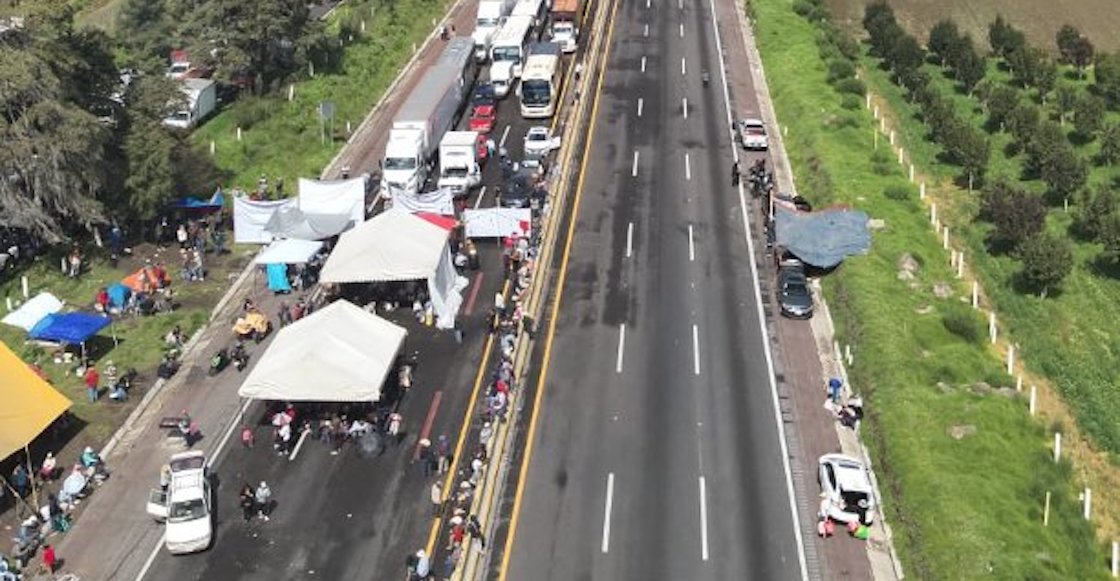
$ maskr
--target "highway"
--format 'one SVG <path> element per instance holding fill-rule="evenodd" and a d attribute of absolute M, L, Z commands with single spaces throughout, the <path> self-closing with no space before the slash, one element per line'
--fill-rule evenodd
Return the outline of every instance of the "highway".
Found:
<path fill-rule="evenodd" d="M 534 416 L 527 471 L 514 492 L 512 519 L 500 571 L 506 580 L 639 579 L 803 579 L 806 574 L 777 414 L 769 352 L 761 329 L 756 276 L 748 248 L 743 193 L 731 185 L 732 143 L 710 3 L 706 0 L 638 0 L 617 5 L 606 68 L 594 110 L 590 142 L 577 192 L 574 237 L 562 267 L 559 309 L 545 347 L 548 369 L 538 389 L 544 390 Z M 711 72 L 710 86 L 700 80 L 704 69 Z"/>

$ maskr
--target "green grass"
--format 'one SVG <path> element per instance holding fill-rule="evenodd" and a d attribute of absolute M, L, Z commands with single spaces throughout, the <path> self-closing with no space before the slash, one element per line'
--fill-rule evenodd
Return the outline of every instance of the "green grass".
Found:
<path fill-rule="evenodd" d="M 371 16 L 365 4 L 351 8 L 344 5 L 333 18 L 332 30 L 337 32 L 339 22 L 367 20 L 367 34 L 355 34 L 353 43 L 348 44 L 342 64 L 337 72 L 317 74 L 312 78 L 296 83 L 293 101 L 287 101 L 287 86 L 278 95 L 235 102 L 194 132 L 193 141 L 204 149 L 215 143 L 215 161 L 220 168 L 232 176 L 232 185 L 253 189 L 260 174 L 282 178 L 293 192 L 297 177 L 317 177 L 350 136 L 345 132 L 348 121 L 354 131 L 411 57 L 413 43 L 419 44 L 432 29 L 431 20 L 445 13 L 449 0 L 398 0 L 395 13 L 378 6 Z M 318 108 L 321 101 L 331 101 L 335 104 L 334 137 L 325 144 L 321 138 Z M 244 140 L 237 142 L 236 131 L 241 125 Z"/>
<path fill-rule="evenodd" d="M 866 396 L 870 411 L 864 434 L 873 454 L 889 520 L 908 575 L 922 579 L 1103 579 L 1106 570 L 1091 528 L 1080 518 L 1067 464 L 1054 465 L 1047 457 L 1045 428 L 1029 418 L 1021 398 L 970 388 L 979 381 L 995 386 L 1014 385 L 987 350 L 948 330 L 942 319 L 958 310 L 967 290 L 956 284 L 922 207 L 914 199 L 896 200 L 883 195 L 885 189 L 906 182 L 900 169 L 889 172 L 873 149 L 873 121 L 867 110 L 844 110 L 840 96 L 826 84 L 826 72 L 815 43 L 816 29 L 795 15 L 785 0 L 754 0 L 759 45 L 780 123 L 789 127 L 786 143 L 800 191 L 818 206 L 844 202 L 885 221 L 886 228 L 875 231 L 870 254 L 851 259 L 823 281 L 841 340 L 856 347 L 855 365 L 850 369 L 853 385 Z M 898 279 L 898 261 L 907 252 L 923 264 L 912 284 Z M 936 281 L 952 284 L 956 294 L 947 300 L 934 297 L 930 289 Z M 1041 514 L 1046 490 L 1054 494 L 1050 527 L 1043 528 Z M 948 433 L 955 426 L 975 426 L 976 432 L 957 441 Z"/>
<path fill-rule="evenodd" d="M 1022 359 L 1030 369 L 1052 380 L 1074 412 L 1079 425 L 1102 447 L 1115 456 L 1120 450 L 1120 337 L 1113 331 L 1120 327 L 1120 310 L 1112 307 L 1120 303 L 1120 274 L 1098 265 L 1096 259 L 1101 249 L 1098 244 L 1082 241 L 1068 235 L 1074 204 L 1069 215 L 1059 207 L 1051 210 L 1048 220 L 1049 231 L 1074 241 L 1075 267 L 1064 283 L 1062 292 L 1045 299 L 1016 291 L 1012 283 L 1020 263 L 1007 256 L 990 256 L 983 243 L 988 226 L 972 221 L 978 202 L 963 192 L 951 192 L 952 213 L 946 215 L 954 230 L 966 242 L 969 261 L 1005 325 L 1020 346 Z M 886 99 L 892 111 L 903 118 L 902 138 L 916 165 L 944 180 L 960 173 L 958 168 L 941 163 L 936 157 L 937 147 L 924 140 L 925 127 L 915 115 L 915 108 L 903 99 L 899 87 L 892 85 L 873 59 L 864 59 L 868 81 L 878 95 Z M 1040 180 L 1020 181 L 1024 155 L 1006 156 L 1005 147 L 1012 139 L 1008 134 L 998 132 L 990 136 L 993 144 L 989 175 L 1020 182 L 1028 190 L 1041 193 L 1046 189 Z M 929 66 L 929 72 L 944 95 L 953 95 L 958 111 L 979 127 L 985 119 L 976 100 L 954 92 L 951 82 L 944 78 L 936 67 Z M 1098 167 L 1091 164 L 1090 186 L 1115 183 L 1120 176 L 1120 167 Z M 1076 147 L 1078 154 L 1089 160 L 1100 146 L 1094 141 Z M 991 63 L 988 77 L 1006 82 L 1007 75 Z M 1054 120 L 1058 117 L 1052 99 L 1047 108 Z M 1068 78 L 1064 81 L 1084 86 L 1088 82 Z M 1110 122 L 1120 120 L 1118 112 L 1108 113 Z"/>

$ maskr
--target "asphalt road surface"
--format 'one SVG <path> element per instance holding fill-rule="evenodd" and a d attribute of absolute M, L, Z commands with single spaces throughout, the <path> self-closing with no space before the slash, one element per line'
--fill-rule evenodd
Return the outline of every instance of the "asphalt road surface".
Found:
<path fill-rule="evenodd" d="M 731 143 L 709 3 L 704 0 L 640 0 L 619 5 L 598 106 L 557 325 L 534 448 L 505 580 L 638 579 L 802 579 L 804 573 L 779 435 L 739 192 L 731 183 Z M 711 85 L 701 83 L 702 70 L 710 71 Z"/>

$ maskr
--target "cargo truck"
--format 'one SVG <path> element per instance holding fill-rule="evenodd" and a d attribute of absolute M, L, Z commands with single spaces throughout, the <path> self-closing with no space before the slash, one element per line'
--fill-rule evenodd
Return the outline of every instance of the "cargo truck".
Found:
<path fill-rule="evenodd" d="M 551 26 L 551 38 L 553 42 L 560 44 L 564 53 L 571 53 L 575 51 L 578 45 L 579 29 L 579 21 L 581 14 L 581 5 L 580 0 L 554 0 L 550 14 Z"/>
<path fill-rule="evenodd" d="M 453 38 L 437 62 L 431 67 L 409 95 L 399 110 L 391 127 L 382 164 L 382 194 L 389 197 L 395 189 L 409 194 L 418 193 L 427 179 L 441 139 L 457 122 L 462 112 L 466 96 L 474 80 L 471 54 L 472 40 L 466 36 Z"/>
<path fill-rule="evenodd" d="M 479 132 L 473 131 L 449 131 L 444 136 L 439 146 L 440 176 L 438 182 L 438 188 L 449 188 L 456 197 L 462 196 L 481 183 L 481 169 L 478 157 Z"/>
<path fill-rule="evenodd" d="M 195 127 L 215 110 L 217 103 L 216 82 L 210 79 L 183 78 L 179 80 L 181 90 L 185 97 L 182 102 L 182 107 L 162 121 L 165 126 L 181 129 L 190 129 Z"/>
<path fill-rule="evenodd" d="M 475 28 L 472 34 L 474 45 L 474 54 L 477 62 L 482 63 L 488 58 L 490 46 L 494 36 L 504 23 L 506 19 L 510 14 L 515 4 L 515 0 L 481 0 L 478 5 Z"/>

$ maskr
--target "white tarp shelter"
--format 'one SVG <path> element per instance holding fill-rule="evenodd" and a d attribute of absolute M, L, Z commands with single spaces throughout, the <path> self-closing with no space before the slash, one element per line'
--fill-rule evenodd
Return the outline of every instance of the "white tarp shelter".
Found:
<path fill-rule="evenodd" d="M 470 238 L 505 237 L 515 234 L 519 236 L 527 236 L 531 233 L 532 215 L 531 209 L 508 208 L 488 208 L 484 209 L 468 209 L 463 212 L 463 219 L 466 236 Z"/>
<path fill-rule="evenodd" d="M 257 264 L 302 264 L 308 262 L 323 246 L 323 242 L 292 239 L 275 241 L 265 248 L 253 261 Z"/>
<path fill-rule="evenodd" d="M 267 233 L 276 239 L 323 240 L 337 235 L 353 226 L 355 223 L 349 214 L 312 214 L 304 212 L 297 207 L 292 206 L 278 209 L 274 211 L 264 228 Z"/>
<path fill-rule="evenodd" d="M 46 316 L 61 311 L 64 303 L 49 292 L 42 292 L 29 300 L 15 310 L 11 312 L 2 319 L 2 323 L 22 328 L 29 333 L 33 327 Z"/>
<path fill-rule="evenodd" d="M 454 194 L 450 188 L 440 188 L 432 191 L 413 194 L 408 192 L 402 188 L 394 188 L 391 192 L 392 206 L 412 212 L 428 212 L 448 216 L 455 216 L 454 201 Z"/>
<path fill-rule="evenodd" d="M 341 180 L 315 180 L 300 178 L 298 184 L 298 201 L 299 209 L 306 214 L 335 215 L 346 215 L 356 224 L 365 221 L 365 197 L 367 176 Z"/>
<path fill-rule="evenodd" d="M 449 230 L 400 208 L 393 208 L 342 234 L 319 274 L 321 283 L 381 282 L 426 279 L 430 296 L 437 320 L 437 327 L 447 329 L 453 327 L 455 317 L 462 302 L 461 291 L 468 282 L 455 271 L 448 245 Z"/>
<path fill-rule="evenodd" d="M 275 238 L 265 228 L 274 212 L 285 208 L 296 207 L 297 202 L 295 198 L 290 199 L 271 201 L 255 201 L 242 197 L 234 198 L 233 210 L 235 243 L 247 243 L 266 244 L 272 242 Z"/>
<path fill-rule="evenodd" d="M 391 370 L 407 333 L 404 329 L 345 300 L 339 300 L 281 329 L 239 389 L 239 395 L 246 398 L 283 401 L 320 401 L 345 402 L 378 401 L 385 378 Z"/>

